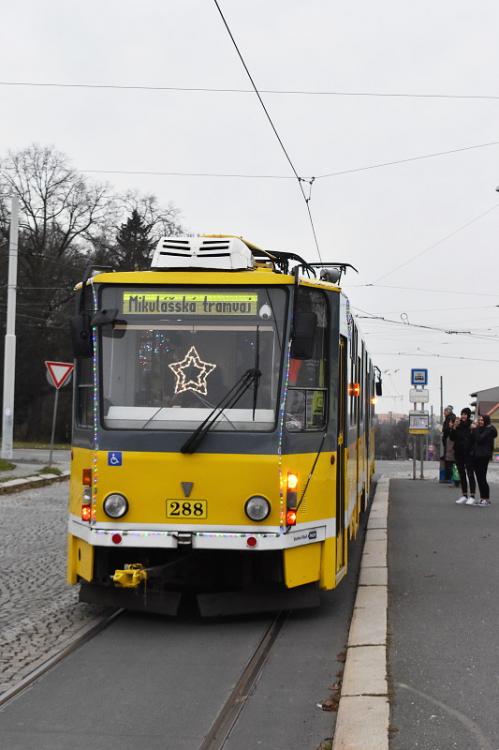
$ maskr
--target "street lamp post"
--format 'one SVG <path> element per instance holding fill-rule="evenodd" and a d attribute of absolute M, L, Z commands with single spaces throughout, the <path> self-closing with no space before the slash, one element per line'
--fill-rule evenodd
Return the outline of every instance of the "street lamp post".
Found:
<path fill-rule="evenodd" d="M 18 236 L 19 218 L 19 199 L 15 196 L 11 197 L 11 214 L 9 238 L 9 247 L 7 307 L 6 330 L 4 350 L 3 406 L 2 415 L 2 442 L 0 456 L 5 459 L 12 458 L 13 450 L 14 404 L 16 344 L 15 326 L 17 281 Z"/>

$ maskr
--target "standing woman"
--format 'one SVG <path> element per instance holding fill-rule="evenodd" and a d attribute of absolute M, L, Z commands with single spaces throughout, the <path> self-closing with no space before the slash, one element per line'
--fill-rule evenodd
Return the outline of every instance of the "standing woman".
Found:
<path fill-rule="evenodd" d="M 472 451 L 474 440 L 474 435 L 471 429 L 471 410 L 467 407 L 462 409 L 460 417 L 456 417 L 455 423 L 449 434 L 450 439 L 454 441 L 454 445 L 455 459 L 460 478 L 462 494 L 455 503 L 459 504 L 475 505 L 475 497 L 475 483 L 474 468 L 472 456 Z M 467 477 L 469 481 L 469 496 L 468 491 Z"/>
<path fill-rule="evenodd" d="M 482 507 L 490 506 L 490 497 L 489 486 L 486 479 L 488 464 L 492 457 L 494 448 L 494 442 L 497 435 L 497 429 L 492 425 L 489 415 L 479 416 L 477 426 L 474 431 L 474 453 L 473 464 L 480 492 L 480 501 L 476 504 Z"/>

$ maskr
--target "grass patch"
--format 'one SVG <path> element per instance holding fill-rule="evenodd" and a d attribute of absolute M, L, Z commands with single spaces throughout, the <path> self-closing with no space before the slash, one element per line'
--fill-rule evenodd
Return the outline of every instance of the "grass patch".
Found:
<path fill-rule="evenodd" d="M 0 471 L 9 471 L 15 468 L 16 465 L 4 459 L 0 459 Z"/>
<path fill-rule="evenodd" d="M 41 474 L 47 474 L 62 475 L 62 469 L 61 471 L 58 467 L 52 466 L 45 466 L 36 473 Z"/>

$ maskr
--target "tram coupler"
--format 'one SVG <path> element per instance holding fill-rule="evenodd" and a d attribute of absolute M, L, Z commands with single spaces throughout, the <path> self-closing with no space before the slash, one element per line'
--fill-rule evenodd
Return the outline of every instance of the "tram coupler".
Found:
<path fill-rule="evenodd" d="M 139 563 L 133 563 L 125 566 L 125 569 L 119 569 L 115 571 L 111 578 L 116 587 L 137 589 L 141 584 L 146 582 L 148 577 L 148 571 Z"/>

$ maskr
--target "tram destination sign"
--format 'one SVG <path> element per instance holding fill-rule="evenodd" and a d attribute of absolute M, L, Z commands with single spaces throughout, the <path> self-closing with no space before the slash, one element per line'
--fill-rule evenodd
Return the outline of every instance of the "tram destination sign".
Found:
<path fill-rule="evenodd" d="M 255 316 L 258 311 L 258 294 L 254 293 L 194 293 L 150 292 L 124 291 L 122 295 L 122 312 L 127 315 L 162 314 L 174 314 L 204 316 Z"/>

